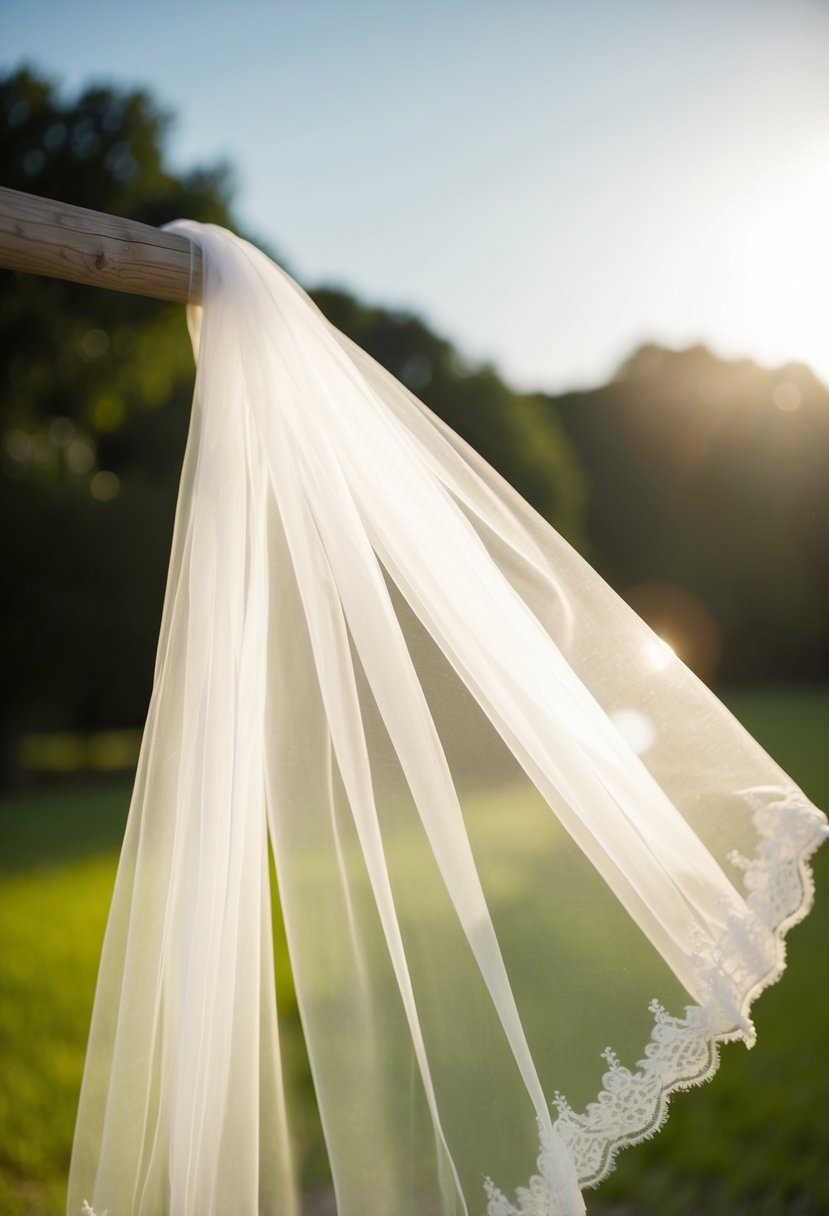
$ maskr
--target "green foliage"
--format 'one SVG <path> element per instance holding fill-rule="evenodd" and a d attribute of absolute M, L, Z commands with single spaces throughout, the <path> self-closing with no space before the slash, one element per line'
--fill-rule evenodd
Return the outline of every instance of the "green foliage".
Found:
<path fill-rule="evenodd" d="M 199 168 L 183 175 L 173 173 L 165 163 L 164 144 L 172 118 L 143 90 L 126 91 L 98 84 L 87 88 L 74 101 L 62 102 L 54 85 L 31 68 L 22 67 L 0 83 L 0 113 L 3 117 L 2 146 L 4 185 L 157 225 L 184 214 L 206 222 L 227 223 L 230 172 L 226 165 Z"/>
<path fill-rule="evenodd" d="M 31 275 L 0 273 L 0 509 L 4 523 L 0 541 L 0 559 L 8 579 L 3 602 L 0 659 L 4 674 L 0 711 L 6 779 L 12 760 L 9 732 L 33 725 L 139 723 L 148 698 L 178 476 L 186 432 L 193 371 L 182 308 Z M 157 225 L 182 215 L 228 224 L 229 180 L 223 165 L 177 176 L 164 165 L 163 140 L 169 121 L 145 92 L 93 87 L 67 102 L 33 70 L 21 69 L 0 82 L 0 158 L 5 185 Z"/>
<path fill-rule="evenodd" d="M 0 511 L 5 524 L 0 539 L 0 561 L 8 577 L 8 593 L 0 609 L 0 661 L 5 677 L 0 697 L 1 781 L 14 778 L 15 734 L 25 730 L 92 729 L 141 725 L 147 703 L 193 379 L 192 357 L 181 307 L 27 275 L 0 273 Z M 157 225 L 181 215 L 234 227 L 229 205 L 230 177 L 225 165 L 176 175 L 165 163 L 164 146 L 170 119 L 146 93 L 94 86 L 68 101 L 32 69 L 22 69 L 0 82 L 0 159 L 8 186 Z M 327 314 L 425 398 L 570 537 L 578 538 L 582 487 L 570 444 L 545 408 L 532 397 L 512 393 L 491 369 L 462 368 L 450 345 L 416 319 L 364 306 L 342 292 L 318 291 L 315 296 Z"/>
<path fill-rule="evenodd" d="M 480 454 L 572 543 L 585 547 L 582 522 L 585 493 L 581 468 L 569 438 L 540 395 L 518 393 L 510 389 L 491 366 L 471 366 L 460 358 L 449 342 L 430 331 L 418 317 L 365 306 L 346 293 L 323 287 L 311 293 L 326 317 L 364 349 L 369 352 Z"/>
<path fill-rule="evenodd" d="M 490 366 L 470 366 L 418 317 L 366 305 L 341 290 L 322 287 L 312 293 L 325 314 L 420 397 L 589 558 L 706 680 L 822 678 L 829 672 L 829 564 L 825 559 L 829 514 L 829 392 L 803 367 L 766 371 L 745 360 L 727 363 L 700 346 L 678 353 L 647 345 L 631 356 L 611 383 L 595 390 L 555 397 L 513 392 Z M 1 606 L 0 780 L 13 776 L 12 732 L 140 726 L 147 704 L 193 376 L 182 308 L 31 276 L 0 273 L 0 556 L 8 588 Z M 146 93 L 95 86 L 68 100 L 30 68 L 0 80 L 0 155 L 6 184 L 154 224 L 182 215 L 232 226 L 229 171 L 223 164 L 178 175 L 165 162 L 165 138 L 171 120 Z"/>
<path fill-rule="evenodd" d="M 0 329 L 4 333 L 0 378 L 4 433 L 19 427 L 23 433 L 11 447 L 12 469 L 46 483 L 73 477 L 89 481 L 97 464 L 110 468 L 108 457 L 118 457 L 122 467 L 129 467 L 140 453 L 122 437 L 114 448 L 110 438 L 130 420 L 167 403 L 188 404 L 193 371 L 180 307 L 29 275 L 5 274 L 0 302 Z M 4 185 L 155 225 L 183 216 L 229 225 L 229 173 L 225 165 L 176 176 L 164 165 L 164 137 L 171 119 L 146 94 L 93 86 L 66 103 L 48 82 L 25 67 L 0 82 L 0 161 L 4 168 Z M 143 444 L 163 461 L 151 468 L 157 477 L 178 466 L 178 451 L 166 453 L 150 432 Z M 76 444 L 91 444 L 91 463 Z"/>
<path fill-rule="evenodd" d="M 804 924 L 793 929 L 787 942 L 788 970 L 779 983 L 761 996 L 751 1014 L 757 1030 L 757 1044 L 750 1052 L 737 1045 L 723 1047 L 720 1068 L 709 1086 L 673 1098 L 667 1123 L 653 1140 L 621 1153 L 615 1173 L 595 1192 L 596 1202 L 587 1206 L 596 1216 L 617 1211 L 616 1203 L 633 1203 L 622 1208 L 619 1216 L 689 1216 L 698 1212 L 711 1216 L 810 1216 L 829 1211 L 829 1125 L 823 1115 L 829 1098 L 829 972 L 824 964 L 829 925 L 829 850 L 825 847 L 815 858 L 816 905 Z M 737 691 L 725 697 L 729 707 L 819 806 L 829 806 L 829 769 L 825 762 L 825 740 L 829 731 L 829 694 L 819 689 L 772 688 Z"/>
<path fill-rule="evenodd" d="M 572 438 L 591 484 L 586 529 L 602 573 L 648 619 L 661 616 L 655 584 L 691 593 L 701 611 L 686 625 L 669 617 L 682 615 L 682 600 L 672 615 L 669 599 L 663 596 L 667 619 L 652 621 L 683 654 L 683 634 L 714 623 L 713 647 L 722 653 L 702 673 L 709 679 L 821 679 L 829 675 L 829 565 L 825 558 L 829 527 L 829 391 L 801 364 L 768 371 L 747 360 L 722 361 L 702 346 L 674 352 L 650 344 L 634 354 L 611 383 L 595 390 L 547 399 Z"/>

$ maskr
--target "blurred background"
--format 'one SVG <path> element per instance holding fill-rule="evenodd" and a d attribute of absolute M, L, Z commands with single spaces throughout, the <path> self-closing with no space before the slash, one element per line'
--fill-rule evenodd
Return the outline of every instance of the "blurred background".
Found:
<path fill-rule="evenodd" d="M 0 184 L 157 225 L 182 216 L 228 225 L 262 246 L 303 283 L 326 313 L 467 439 L 535 505 L 730 706 L 817 802 L 829 804 L 829 222 L 829 3 L 814 0 L 629 0 L 383 3 L 115 4 L 5 0 L 0 9 Z M 0 1214 L 59 1212 L 98 956 L 149 691 L 194 370 L 181 307 L 0 271 L 0 1003 Z M 757 1006 L 759 1044 L 748 1063 L 730 1053 L 712 1087 L 675 1100 L 676 1113 L 653 1145 L 631 1151 L 595 1199 L 596 1213 L 814 1213 L 829 1212 L 827 917 L 821 907 L 792 940 L 793 972 Z M 307 1186 L 325 1207 L 325 1169 L 287 967 L 281 966 L 282 1008 L 295 1023 L 294 1079 L 308 1101 L 297 1132 Z"/>

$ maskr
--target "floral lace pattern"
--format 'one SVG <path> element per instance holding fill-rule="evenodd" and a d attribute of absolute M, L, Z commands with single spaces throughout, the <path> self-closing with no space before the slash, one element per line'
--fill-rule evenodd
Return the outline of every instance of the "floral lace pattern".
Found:
<path fill-rule="evenodd" d="M 603 1078 L 602 1091 L 583 1113 L 576 1113 L 561 1094 L 554 1095 L 558 1117 L 553 1126 L 540 1129 L 539 1171 L 511 1202 L 488 1178 L 485 1183 L 488 1216 L 567 1216 L 553 1170 L 554 1138 L 570 1152 L 581 1187 L 595 1186 L 611 1172 L 617 1150 L 651 1136 L 664 1122 L 671 1093 L 709 1080 L 718 1065 L 718 1043 L 736 1038 L 752 1043 L 755 1033 L 749 1017 L 750 1004 L 760 991 L 780 978 L 785 965 L 785 932 L 807 914 L 813 900 L 813 884 L 807 860 L 829 832 L 825 817 L 797 790 L 789 796 L 771 802 L 754 796 L 749 801 L 761 845 L 752 861 L 732 852 L 728 860 L 743 873 L 746 894 L 744 914 L 729 916 L 725 931 L 713 950 L 697 954 L 697 968 L 706 1004 L 686 1006 L 685 1017 L 671 1016 L 655 999 L 649 1006 L 655 1022 L 644 1056 L 633 1070 L 623 1066 L 610 1047 L 603 1054 L 609 1067 Z"/>

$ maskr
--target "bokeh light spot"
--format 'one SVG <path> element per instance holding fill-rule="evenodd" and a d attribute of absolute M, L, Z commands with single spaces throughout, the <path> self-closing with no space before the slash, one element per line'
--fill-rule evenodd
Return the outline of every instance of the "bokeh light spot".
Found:
<path fill-rule="evenodd" d="M 647 715 L 636 709 L 625 707 L 611 712 L 609 716 L 611 721 L 636 755 L 642 755 L 651 749 L 656 739 L 656 730 L 653 720 Z"/>
<path fill-rule="evenodd" d="M 98 358 L 106 352 L 109 347 L 110 341 L 109 337 L 106 332 L 98 328 L 94 328 L 86 332 L 81 340 L 81 350 L 85 358 L 90 359 L 94 359 Z"/>
<path fill-rule="evenodd" d="M 114 472 L 101 470 L 94 475 L 90 483 L 90 491 L 94 498 L 100 501 L 109 501 L 115 498 L 120 491 L 120 480 Z"/>
<path fill-rule="evenodd" d="M 24 463 L 30 458 L 32 450 L 32 443 L 31 436 L 20 430 L 12 430 L 5 436 L 5 445 L 7 453 L 11 459 L 17 463 Z"/>
<path fill-rule="evenodd" d="M 30 112 L 30 107 L 26 99 L 20 98 L 13 103 L 8 111 L 6 120 L 9 127 L 14 128 L 21 126 L 29 116 Z"/>
<path fill-rule="evenodd" d="M 677 657 L 673 647 L 662 638 L 656 638 L 647 643 L 645 651 L 649 665 L 656 670 L 662 670 L 668 666 L 672 660 Z"/>
<path fill-rule="evenodd" d="M 67 447 L 71 442 L 75 435 L 75 428 L 70 419 L 63 417 L 56 417 L 49 425 L 48 432 L 50 440 L 58 447 Z"/>
<path fill-rule="evenodd" d="M 123 421 L 125 416 L 125 407 L 120 397 L 112 392 L 101 393 L 90 406 L 90 419 L 97 430 L 104 432 L 111 432 L 117 429 Z"/>
<path fill-rule="evenodd" d="M 78 436 L 69 443 L 66 452 L 66 464 L 72 472 L 81 475 L 89 472 L 95 461 L 95 449 L 90 439 L 85 436 Z"/>
<path fill-rule="evenodd" d="M 406 360 L 401 370 L 401 380 L 413 391 L 417 391 L 427 386 L 431 380 L 433 372 L 432 363 L 427 357 L 421 354 L 415 354 Z"/>
<path fill-rule="evenodd" d="M 674 655 L 705 681 L 712 681 L 718 669 L 722 648 L 720 631 L 714 616 L 698 596 L 686 589 L 671 583 L 651 582 L 636 585 L 625 593 L 625 599 L 659 636 L 647 643 L 646 660 L 657 670 L 666 667 Z"/>
<path fill-rule="evenodd" d="M 794 412 L 802 405 L 802 394 L 800 388 L 789 380 L 783 380 L 776 385 L 772 395 L 775 406 L 783 412 Z"/>
<path fill-rule="evenodd" d="M 41 172 L 45 165 L 46 159 L 44 152 L 38 147 L 27 152 L 23 158 L 23 170 L 29 176 L 35 176 Z"/>
<path fill-rule="evenodd" d="M 62 147 L 66 140 L 67 130 L 64 122 L 57 122 L 50 125 L 45 132 L 43 139 L 43 143 L 46 148 L 51 151 L 55 151 Z"/>

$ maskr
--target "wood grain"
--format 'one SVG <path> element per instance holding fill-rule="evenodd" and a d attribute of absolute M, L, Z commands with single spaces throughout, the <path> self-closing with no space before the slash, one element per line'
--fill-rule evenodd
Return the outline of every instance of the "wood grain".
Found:
<path fill-rule="evenodd" d="M 202 278 L 201 251 L 185 237 L 140 223 L 5 188 L 0 188 L 0 267 L 49 276 L 94 286 L 178 302 L 197 301 L 201 298 Z"/>

